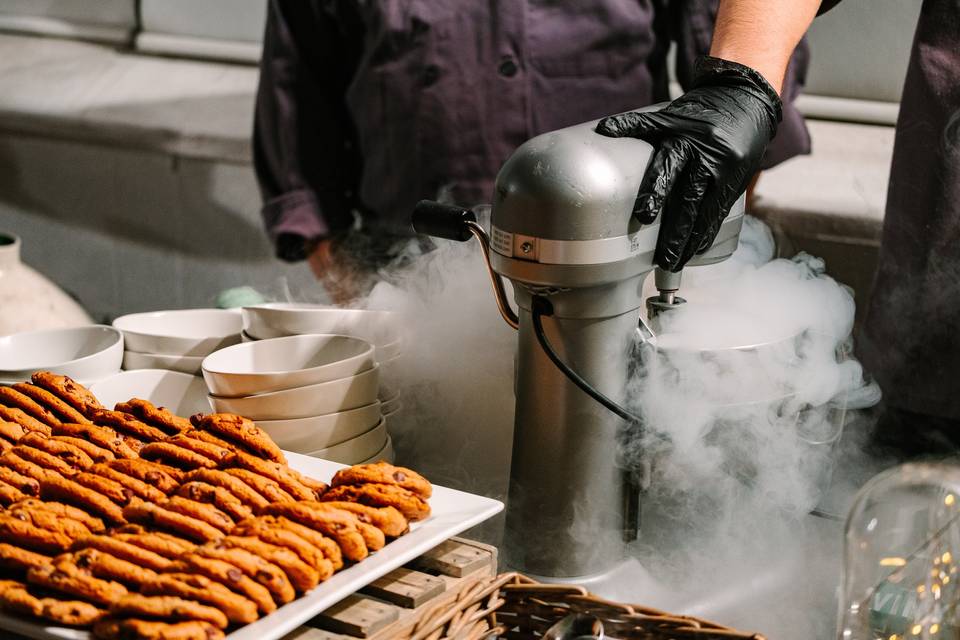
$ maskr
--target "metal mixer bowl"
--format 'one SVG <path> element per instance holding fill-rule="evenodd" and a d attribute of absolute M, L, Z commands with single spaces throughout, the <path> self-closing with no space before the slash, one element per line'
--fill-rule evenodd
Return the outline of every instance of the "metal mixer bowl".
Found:
<path fill-rule="evenodd" d="M 702 444 L 721 458 L 720 468 L 749 487 L 754 485 L 757 474 L 754 451 L 775 442 L 789 451 L 803 478 L 810 483 L 817 498 L 829 487 L 835 463 L 836 451 L 848 417 L 848 389 L 840 389 L 827 400 L 815 403 L 805 399 L 797 387 L 805 381 L 790 377 L 799 375 L 802 355 L 812 342 L 825 349 L 823 340 L 836 341 L 826 336 L 815 336 L 804 333 L 782 339 L 717 349 L 686 348 L 682 336 L 672 335 L 650 338 L 650 348 L 643 350 L 642 373 L 680 406 L 677 411 L 688 411 L 693 404 L 692 419 L 699 422 Z M 837 364 L 850 358 L 849 347 L 842 343 L 833 350 Z"/>

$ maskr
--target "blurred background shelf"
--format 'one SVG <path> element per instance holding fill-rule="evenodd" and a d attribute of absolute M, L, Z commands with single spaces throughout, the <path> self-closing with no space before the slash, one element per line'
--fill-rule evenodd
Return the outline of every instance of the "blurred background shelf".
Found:
<path fill-rule="evenodd" d="M 97 320 L 142 310 L 212 305 L 209 292 L 249 283 L 279 298 L 308 288 L 313 279 L 304 265 L 284 265 L 273 259 L 259 217 L 259 195 L 252 172 L 250 139 L 265 0 L 0 0 L 0 53 L 0 194 L 0 219 L 5 230 L 24 238 L 23 258 L 73 293 Z M 814 151 L 765 173 L 758 186 L 754 213 L 775 227 L 783 254 L 806 250 L 826 258 L 831 272 L 856 289 L 858 308 L 864 308 L 877 253 L 899 95 L 920 3 L 897 0 L 847 0 L 816 21 L 809 35 L 812 54 L 806 91 L 797 104 L 808 117 Z M 76 261 L 107 265 L 108 288 L 85 279 Z M 158 291 L 146 285 L 159 277 L 170 286 Z M 216 254 L 204 238 L 216 240 Z"/>

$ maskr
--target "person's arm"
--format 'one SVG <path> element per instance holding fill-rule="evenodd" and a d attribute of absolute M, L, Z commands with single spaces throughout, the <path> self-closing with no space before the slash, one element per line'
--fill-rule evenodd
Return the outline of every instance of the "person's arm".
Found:
<path fill-rule="evenodd" d="M 674 272 L 681 270 L 690 259 L 710 248 L 727 214 L 758 171 L 766 148 L 776 133 L 783 111 L 779 95 L 790 56 L 820 7 L 820 0 L 721 0 L 711 54 L 698 62 L 690 90 L 661 110 L 653 112 L 634 112 L 608 117 L 598 122 L 597 133 L 612 137 L 636 137 L 657 147 L 641 182 L 632 215 L 644 225 L 661 220 L 655 259 L 659 267 Z"/>
<path fill-rule="evenodd" d="M 359 173 L 353 129 L 342 98 L 357 61 L 349 40 L 341 31 L 341 25 L 322 8 L 323 3 L 315 0 L 270 0 L 254 122 L 254 165 L 263 200 L 262 214 L 266 228 L 281 259 L 295 261 L 308 258 L 318 245 L 353 224 L 353 200 Z"/>
<path fill-rule="evenodd" d="M 777 92 L 781 91 L 785 72 L 793 51 L 817 14 L 821 4 L 821 0 L 721 0 L 716 22 L 710 55 L 719 58 L 741 64 L 758 71 Z"/>

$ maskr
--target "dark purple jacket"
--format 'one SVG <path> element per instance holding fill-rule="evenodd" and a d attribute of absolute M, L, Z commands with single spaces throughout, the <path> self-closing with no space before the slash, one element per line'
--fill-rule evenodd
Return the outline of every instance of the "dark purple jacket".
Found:
<path fill-rule="evenodd" d="M 882 238 L 879 268 L 862 334 L 860 353 L 866 365 L 879 381 L 887 403 L 895 408 L 960 421 L 960 4 L 955 0 L 924 0 L 917 28 L 900 108 Z"/>
<path fill-rule="evenodd" d="M 668 99 L 666 56 L 671 42 L 677 42 L 676 68 L 681 84 L 689 84 L 694 59 L 709 50 L 717 0 L 516 0 L 509 2 L 479 2 L 475 0 L 274 0 L 270 2 L 256 111 L 255 164 L 264 199 L 263 216 L 271 238 L 322 238 L 351 227 L 356 210 L 366 227 L 388 233 L 410 233 L 409 218 L 413 205 L 421 198 L 449 200 L 467 206 L 490 201 L 494 179 L 500 166 L 519 144 L 540 133 Z M 801 88 L 808 58 L 805 45 L 800 45 L 786 80 L 784 122 L 767 158 L 767 167 L 809 149 L 809 139 L 800 116 L 789 104 Z M 288 259 L 302 258 L 301 243 L 277 242 L 279 255 Z"/>

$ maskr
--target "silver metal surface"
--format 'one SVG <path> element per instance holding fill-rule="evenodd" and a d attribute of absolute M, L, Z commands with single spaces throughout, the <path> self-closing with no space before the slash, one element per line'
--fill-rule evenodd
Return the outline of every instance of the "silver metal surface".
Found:
<path fill-rule="evenodd" d="M 646 226 L 626 235 L 592 240 L 553 240 L 513 233 L 496 228 L 493 229 L 494 237 L 498 239 L 492 250 L 506 257 L 513 257 L 547 264 L 587 265 L 614 262 L 637 256 L 655 250 L 659 226 Z"/>
<path fill-rule="evenodd" d="M 636 537 L 638 511 L 636 475 L 617 467 L 618 436 L 625 425 L 619 418 L 569 381 L 544 353 L 535 336 L 531 318 L 533 295 L 547 296 L 554 314 L 543 318 L 544 332 L 562 360 L 600 392 L 622 405 L 625 401 L 631 347 L 637 339 L 643 280 L 652 268 L 660 222 L 642 226 L 631 216 L 639 185 L 653 151 L 649 143 L 629 138 L 613 139 L 596 134 L 594 121 L 539 136 L 519 147 L 498 174 L 491 217 L 490 268 L 513 281 L 519 317 L 515 428 L 504 549 L 508 566 L 540 576 L 569 577 L 600 573 L 614 569 L 624 557 L 625 541 Z M 725 259 L 736 249 L 743 213 L 742 198 L 723 224 L 713 247 L 695 260 L 700 265 Z"/>

